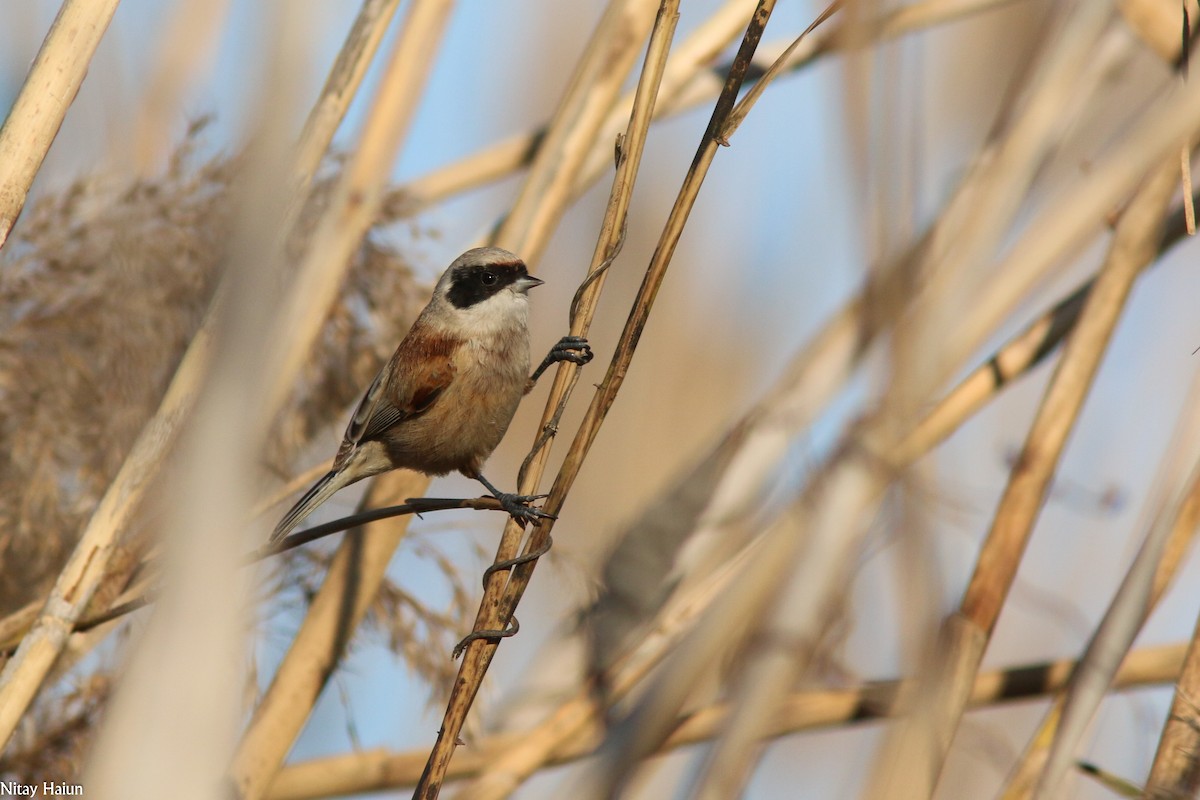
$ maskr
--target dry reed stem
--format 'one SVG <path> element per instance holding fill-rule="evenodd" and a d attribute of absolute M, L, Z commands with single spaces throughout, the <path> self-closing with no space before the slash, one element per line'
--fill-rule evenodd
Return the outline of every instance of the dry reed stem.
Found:
<path fill-rule="evenodd" d="M 1182 499 L 1165 512 L 1161 510 L 1136 559 L 1080 662 L 1088 664 L 1088 672 L 1081 679 L 1094 683 L 1112 680 L 1113 666 L 1118 654 L 1129 648 L 1133 636 L 1156 606 L 1177 573 L 1194 540 L 1200 516 L 1200 478 L 1193 476 L 1190 488 Z M 1050 758 L 1051 747 L 1057 742 L 1067 696 L 1061 694 L 1047 711 L 1010 776 L 1001 797 L 1005 800 L 1024 800 L 1032 796 Z M 1137 609 L 1137 623 L 1134 630 L 1126 632 L 1124 644 L 1103 647 L 1108 662 L 1096 658 L 1093 652 L 1101 648 L 1106 629 L 1113 627 L 1108 621 L 1122 604 L 1121 596 L 1135 593 L 1134 599 L 1123 602 L 1145 606 Z M 1182 422 L 1176 442 L 1194 440 L 1194 432 L 1188 433 Z M 1171 519 L 1168 531 L 1161 531 L 1167 513 Z M 1168 472 L 1156 485 L 1175 478 Z M 1164 537 L 1166 541 L 1153 544 L 1150 537 Z M 1155 561 L 1152 572 L 1146 562 Z M 1194 402 L 1189 402 L 1184 409 L 1194 408 Z M 1139 577 L 1137 585 L 1132 585 L 1135 574 Z M 1164 472 L 1170 460 L 1164 459 Z M 1176 466 L 1171 472 L 1179 472 Z"/>
<path fill-rule="evenodd" d="M 16 648 L 38 618 L 39 611 L 44 607 L 46 600 L 42 598 L 31 602 L 0 620 L 0 651 L 7 651 Z"/>
<path fill-rule="evenodd" d="M 330 200 L 285 305 L 282 323 L 272 340 L 277 343 L 276 372 L 265 407 L 270 411 L 280 406 L 320 329 L 328 303 L 339 286 L 351 252 L 368 229 L 379 208 L 386 179 L 410 123 L 453 4 L 447 0 L 415 0 L 388 62 L 357 147 Z M 350 635 L 379 586 L 392 553 L 404 534 L 405 521 L 394 521 L 372 534 L 347 537 L 341 544 L 326 579 L 261 704 L 257 708 L 231 765 L 231 775 L 245 800 L 260 797 L 292 745 Z M 372 44 L 377 44 L 383 33 L 365 33 L 357 23 L 325 88 L 338 93 L 351 91 L 361 78 Z M 306 134 L 314 140 L 330 136 L 338 124 L 336 115 L 327 112 L 347 108 L 349 94 L 313 113 Z M 403 486 L 415 496 L 422 493 L 429 479 L 406 473 Z M 387 14 L 370 18 L 364 25 L 386 26 Z M 371 486 L 369 498 L 385 490 Z M 311 157 L 316 145 L 300 151 Z"/>
<path fill-rule="evenodd" d="M 774 5 L 770 0 L 761 0 L 749 24 L 725 85 L 666 224 L 637 295 L 606 375 L 597 390 L 568 452 L 546 505 L 553 510 L 570 487 L 619 389 L 680 236 L 718 146 L 718 135 L 732 109 Z M 583 781 L 590 796 L 602 796 L 615 791 L 628 775 L 625 770 L 647 743 L 655 738 L 658 729 L 645 726 L 634 739 L 619 741 L 595 763 L 590 776 Z M 507 619 L 529 578 L 533 564 L 515 567 L 500 619 Z M 547 530 L 534 531 L 526 553 L 539 546 L 538 538 L 548 535 Z M 646 720 L 652 724 L 659 719 L 648 715 Z M 689 651 L 685 642 L 679 652 Z M 746 600 L 753 605 L 753 597 Z"/>
<path fill-rule="evenodd" d="M 456 800 L 494 800 L 507 796 L 536 771 L 552 762 L 554 755 L 594 727 L 604 705 L 612 707 L 633 690 L 677 647 L 693 623 L 706 613 L 714 598 L 728 590 L 741 574 L 744 563 L 756 549 L 752 546 L 743 549 L 713 571 L 707 580 L 678 593 L 656 617 L 653 624 L 638 637 L 634 646 L 617 655 L 598 678 L 585 682 L 576 693 L 489 763 L 476 780 L 456 794 Z M 605 688 L 602 694 L 596 691 L 597 684 Z"/>
<path fill-rule="evenodd" d="M 1200 695 L 1200 620 L 1198 620 L 1176 687 L 1174 696 L 1145 788 L 1145 796 L 1149 798 L 1174 798 L 1195 797 L 1200 790 L 1200 706 L 1196 703 Z"/>
<path fill-rule="evenodd" d="M 149 74 L 150 80 L 138 106 L 130 137 L 133 171 L 144 178 L 157 171 L 169 155 L 173 144 L 173 131 L 178 121 L 178 112 L 185 89 L 212 60 L 219 42 L 221 23 L 227 16 L 230 0 L 182 0 L 170 13 L 170 18 L 159 41 Z"/>
<path fill-rule="evenodd" d="M 1080 660 L 1080 665 L 1066 691 L 1061 715 L 1034 797 L 1048 800 L 1058 796 L 1061 783 L 1074 762 L 1075 753 L 1106 692 L 1122 656 L 1129 650 L 1157 600 L 1164 568 L 1170 569 L 1171 549 L 1177 557 L 1194 536 L 1197 522 L 1195 515 L 1200 494 L 1200 381 L 1195 382 L 1154 485 L 1160 487 L 1161 496 L 1147 506 L 1154 511 L 1142 544 Z M 1153 226 L 1146 217 L 1158 206 L 1166 206 L 1176 174 L 1169 166 L 1142 191 L 1147 209 L 1132 204 L 1125 214 L 1143 214 L 1141 224 Z M 1145 257 L 1147 242 L 1141 242 L 1142 253 L 1133 252 L 1132 258 Z M 1174 540 L 1176 548 L 1167 548 Z"/>
<path fill-rule="evenodd" d="M 1005 490 L 958 613 L 945 620 L 929 685 L 930 701 L 917 720 L 898 731 L 886 746 L 868 796 L 927 797 L 931 795 L 966 700 L 966 694 L 1005 600 L 1059 458 L 1134 281 L 1156 252 L 1169 193 L 1174 183 L 1173 173 L 1165 190 L 1158 176 L 1141 188 L 1119 222 L 1103 268 L 1066 346 Z"/>
<path fill-rule="evenodd" d="M 103 579 L 118 537 L 132 517 L 150 482 L 163 463 L 191 403 L 207 365 L 212 345 L 207 331 L 202 329 L 192 343 L 180 364 L 155 414 L 148 422 L 90 520 L 70 558 L 60 574 L 39 618 L 0 675 L 0 750 L 8 742 L 19 720 L 36 695 L 47 675 L 66 645 L 75 624 Z"/>
<path fill-rule="evenodd" d="M 263 797 L 372 601 L 384 577 L 392 556 L 407 530 L 406 520 L 394 519 L 348 533 L 334 556 L 326 576 L 267 691 L 257 705 L 229 770 L 242 800 L 252 800 Z M 408 471 L 396 471 L 374 479 L 363 501 L 363 506 L 420 493 L 428 482 L 427 477 Z"/>
<path fill-rule="evenodd" d="M 600 270 L 616 256 L 625 226 L 625 217 L 676 19 L 666 8 L 675 7 L 671 0 L 666 0 L 657 15 L 645 64 L 639 80 L 637 103 L 631 116 L 624 147 L 619 150 L 619 161 L 604 222 L 587 280 L 592 284 L 582 292 L 583 297 L 571 320 L 571 332 L 582 335 L 587 330 L 604 277 Z M 610 107 L 623 76 L 630 69 L 645 31 L 642 15 L 654 5 L 632 4 L 625 6 L 615 1 L 605 13 L 588 49 L 581 63 L 555 120 L 567 129 L 563 134 L 548 133 L 546 142 L 561 147 L 580 141 L 571 129 L 586 126 L 592 135 L 603 117 L 593 112 L 608 110 L 586 100 L 596 92 L 591 85 L 602 81 L 600 92 Z M 426 798 L 436 797 L 467 715 L 499 642 L 476 639 L 467 648 L 417 795 Z M 502 615 L 500 607 L 508 576 L 501 572 L 489 576 L 472 631 L 493 630 L 506 625 L 513 609 Z M 559 366 L 545 407 L 541 429 L 552 435 L 578 374 L 576 366 L 563 361 Z M 557 217 L 562 213 L 531 210 L 522 214 L 523 226 L 506 227 L 509 236 L 525 235 L 524 246 L 539 253 L 545 244 L 533 238 L 547 235 L 550 229 L 536 220 Z M 549 453 L 549 441 L 539 439 L 520 475 L 518 492 L 534 494 Z M 494 561 L 509 559 L 517 554 L 524 534 L 523 527 L 511 521 L 505 527 Z M 555 180 L 554 202 L 565 204 L 582 159 L 573 158 L 573 171 Z M 534 528 L 527 551 L 548 541 L 551 519 Z M 622 73 L 618 78 L 595 69 L 606 64 Z M 553 490 L 545 505 L 549 510 L 556 501 Z M 497 243 L 507 244 L 504 231 L 500 232 Z"/>
<path fill-rule="evenodd" d="M 425 750 L 395 752 L 377 749 L 304 761 L 284 767 L 272 785 L 266 800 L 312 800 L 322 797 L 399 789 L 417 782 L 425 761 Z M 886 680 L 851 689 L 797 691 L 781 697 L 767 735 L 772 737 L 886 719 L 904 714 L 911 699 L 912 681 Z M 970 708 L 1041 698 L 1064 688 L 1077 662 L 1061 660 L 986 672 L 978 675 L 971 693 Z M 1134 650 L 1126 656 L 1113 686 L 1118 690 L 1170 683 L 1177 678 L 1189 646 L 1181 643 Z M 532 732 L 504 732 L 482 739 L 457 756 L 446 777 L 451 781 L 484 776 L 509 753 L 522 746 Z M 720 733 L 729 712 L 728 704 L 715 703 L 677 718 L 659 753 L 707 741 Z M 541 766 L 552 767 L 590 757 L 606 723 L 593 706 L 591 716 L 569 737 L 558 742 Z"/>
<path fill-rule="evenodd" d="M 266 21 L 276 32 L 265 49 L 245 167 L 229 193 L 235 218 L 223 256 L 219 299 L 210 315 L 213 342 L 211 362 L 189 412 L 186 432 L 172 454 L 174 467 L 165 500 L 161 596 L 145 628 L 122 660 L 122 675 L 96 736 L 81 779 L 98 798 L 175 796 L 182 800 L 208 798 L 223 786 L 229 752 L 242 722 L 251 574 L 238 568 L 261 457 L 271 432 L 247 397 L 261 398 L 270 379 L 263 335 L 276 321 L 279 303 L 266 301 L 279 280 L 274 270 L 288 195 L 286 189 L 292 166 L 288 147 L 295 136 L 290 122 L 300 103 L 294 74 L 303 62 L 302 15 L 287 15 L 277 4 Z"/>
<path fill-rule="evenodd" d="M 517 170 L 528 166 L 542 149 L 548 127 L 543 125 L 528 133 L 515 136 L 485 148 L 463 159 L 419 177 L 397 189 L 396 194 L 419 209 L 427 208 L 460 193 L 500 179 Z M 709 64 L 743 29 L 756 0 L 732 0 L 722 6 L 685 41 L 675 48 L 668 61 L 655 104 L 654 119 L 662 116 L 672 94 L 684 85 L 698 70 L 707 70 Z M 612 141 L 626 126 L 633 109 L 636 93 L 630 92 L 611 105 L 600 127 L 589 144 L 586 163 L 590 166 L 572 182 L 571 195 L 576 197 L 612 164 Z"/>
<path fill-rule="evenodd" d="M 1075 326 L 1084 303 L 1095 282 L 1094 276 L 1041 314 L 991 355 L 985 362 L 957 384 L 905 437 L 895 450 L 896 463 L 909 464 L 939 444 L 1013 381 L 1035 367 L 1054 351 Z M 1158 249 L 1160 257 L 1187 235 L 1184 208 L 1181 204 L 1167 219 L 1165 232 Z"/>
<path fill-rule="evenodd" d="M 676 48 L 667 66 L 654 119 L 664 118 L 716 100 L 725 77 L 709 65 L 719 52 L 740 33 L 753 5 L 752 0 L 733 0 L 720 8 Z M 393 194 L 420 211 L 452 197 L 499 180 L 530 164 L 547 130 L 543 127 L 503 140 L 417 178 L 396 189 Z M 925 0 L 882 15 L 879 19 L 858 25 L 881 41 L 949 23 L 960 18 L 1017 2 L 1017 0 Z M 783 67 L 791 71 L 815 62 L 819 57 L 835 54 L 850 45 L 841 29 L 837 29 L 812 41 L 811 46 L 798 49 Z M 572 192 L 577 197 L 598 178 L 609 162 L 608 135 L 599 135 Z M 623 127 L 633 102 L 632 94 L 622 97 L 600 130 L 613 135 Z"/>
<path fill-rule="evenodd" d="M 1193 82 L 1179 87 L 1172 86 L 1144 115 L 1139 116 L 1136 127 L 1091 171 L 1055 194 L 1006 255 L 985 271 L 993 277 L 981 291 L 988 302 L 974 305 L 970 316 L 950 338 L 955 341 L 955 364 L 959 354 L 975 350 L 1001 320 L 1008 316 L 1030 290 L 1047 277 L 1053 267 L 1082 248 L 1097 231 L 1106 227 L 1109 216 L 1134 189 L 1140 180 L 1168 158 L 1173 158 L 1181 141 L 1189 140 L 1200 125 L 1200 83 Z"/>
<path fill-rule="evenodd" d="M 1129 651 L 1130 645 L 1164 592 L 1163 572 L 1176 572 L 1183 553 L 1194 539 L 1200 519 L 1200 468 L 1194 467 L 1183 493 L 1162 509 L 1119 590 L 1061 697 L 1057 698 L 1052 710 L 1024 757 L 1013 785 L 1005 791 L 1004 798 L 1029 797 L 1034 787 L 1034 778 L 1040 773 L 1037 796 L 1052 797 L 1073 760 L 1073 754 L 1085 728 L 1115 679 L 1116 665 Z M 1194 794 L 1196 790 L 1182 791 L 1182 784 L 1196 780 L 1197 731 L 1193 723 L 1197 709 L 1194 702 L 1196 643 L 1193 637 L 1171 710 L 1166 721 L 1148 787 L 1158 787 L 1151 797 L 1181 797 Z M 1195 430 L 1190 438 L 1195 450 Z"/>
<path fill-rule="evenodd" d="M 639 44 L 643 41 L 652 23 L 655 4 L 652 0 L 620 0 L 609 5 L 598 24 L 538 147 L 528 175 L 512 207 L 493 238 L 492 244 L 520 253 L 528 263 L 536 263 L 569 204 L 573 184 L 583 162 L 595 143 L 600 126 L 607 117 L 636 58 Z"/>
<path fill-rule="evenodd" d="M 718 141 L 726 145 L 769 85 L 774 82 L 793 59 L 798 47 L 806 40 L 809 34 L 827 20 L 843 6 L 844 0 L 833 0 L 801 34 L 793 40 L 773 62 L 729 114 L 718 134 Z"/>
<path fill-rule="evenodd" d="M 982 366 L 968 376 L 933 409 L 904 439 L 897 452 L 897 464 L 911 463 L 934 447 L 1016 378 L 1026 373 L 1052 352 L 1074 327 L 1086 296 L 1095 282 L 1093 278 L 1059 302 L 1001 348 Z M 1042 769 L 1062 711 L 1061 695 L 1046 713 L 1037 732 L 1031 739 L 1003 794 L 1004 800 L 1018 800 L 1029 796 Z M 1200 509 L 1185 506 L 1162 553 L 1152 584 L 1149 609 L 1155 606 L 1176 574 L 1194 538 L 1194 519 Z M 1160 255 L 1185 235 L 1184 211 L 1180 207 L 1168 218 L 1167 231 L 1159 250 Z"/>
<path fill-rule="evenodd" d="M 275 351 L 269 362 L 275 366 L 271 388 L 264 404 L 268 416 L 280 408 L 316 338 L 348 266 L 351 253 L 368 230 L 379 209 L 387 177 L 409 127 L 452 8 L 453 0 L 414 0 L 391 55 L 353 155 L 339 179 L 286 298 L 282 318 L 270 340 Z"/>
<path fill-rule="evenodd" d="M 673 724 L 703 678 L 711 676 L 715 665 L 722 664 L 746 642 L 753 629 L 746 621 L 759 619 L 770 611 L 770 605 L 794 561 L 801 537 L 797 534 L 801 522 L 799 514 L 789 513 L 775 521 L 758 542 L 730 586 L 704 613 L 703 623 L 689 627 L 679 645 L 673 647 L 652 680 L 640 692 L 637 701 L 617 724 L 609 726 L 604 741 L 579 781 L 582 798 L 614 797 L 634 775 L 640 763 L 660 749 L 671 732 Z"/>
<path fill-rule="evenodd" d="M 91 59 L 117 8 L 118 0 L 65 0 L 40 49 L 0 132 L 0 249 L 4 245 L 23 208 L 32 183 L 87 72 Z M 0 734 L 0 742 L 8 738 Z"/>
<path fill-rule="evenodd" d="M 301 186 L 307 186 L 311 181 L 360 86 L 399 5 L 399 0 L 363 0 L 363 4 L 339 52 L 320 94 L 305 123 L 296 155 L 296 179 Z M 431 37 L 436 40 L 437 36 L 430 32 Z"/>
<path fill-rule="evenodd" d="M 1039 51 L 1031 61 L 1024 83 L 1017 83 L 1006 106 L 999 112 L 995 131 L 983 149 L 972 159 L 970 171 L 949 203 L 942 209 L 928 236 L 920 270 L 922 287 L 913 316 L 919 323 L 911 346 L 919 353 L 945 353 L 940 360 L 957 366 L 982 343 L 982 330 L 991 332 L 1012 307 L 998 305 L 990 287 L 983 285 L 990 272 L 986 265 L 1000 249 L 1047 158 L 1061 143 L 1101 85 L 1113 49 L 1096 47 L 1112 16 L 1107 4 L 1079 1 L 1052 6 Z M 934 357 L 924 357 L 916 365 L 922 370 L 912 377 L 918 394 L 929 390 L 928 383 L 940 384 L 954 367 L 947 368 Z M 977 337 L 958 347 L 945 347 L 948 334 L 969 324 L 976 315 L 986 316 L 988 326 L 976 325 Z"/>
<path fill-rule="evenodd" d="M 1131 29 L 1167 63 L 1174 64 L 1179 57 L 1182 41 L 1180 33 L 1181 22 L 1180 3 L 1173 0 L 1117 0 L 1117 7 Z"/>

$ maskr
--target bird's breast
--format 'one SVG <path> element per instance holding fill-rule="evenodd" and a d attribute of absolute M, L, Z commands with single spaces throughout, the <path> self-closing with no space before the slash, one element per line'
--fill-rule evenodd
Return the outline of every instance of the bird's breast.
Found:
<path fill-rule="evenodd" d="M 454 379 L 425 413 L 398 427 L 389 449 L 397 460 L 408 462 L 404 465 L 437 475 L 457 470 L 470 473 L 479 469 L 503 437 L 523 396 L 529 368 L 528 336 L 523 335 L 490 337 L 464 342 L 453 357 Z"/>

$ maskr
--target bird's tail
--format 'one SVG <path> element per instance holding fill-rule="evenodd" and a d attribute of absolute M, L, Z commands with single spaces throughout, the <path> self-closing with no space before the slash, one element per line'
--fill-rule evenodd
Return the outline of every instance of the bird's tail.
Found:
<path fill-rule="evenodd" d="M 285 537 L 291 530 L 340 489 L 355 481 L 347 477 L 348 470 L 342 469 L 330 471 L 313 485 L 284 516 L 275 527 L 268 542 L 275 543 Z"/>

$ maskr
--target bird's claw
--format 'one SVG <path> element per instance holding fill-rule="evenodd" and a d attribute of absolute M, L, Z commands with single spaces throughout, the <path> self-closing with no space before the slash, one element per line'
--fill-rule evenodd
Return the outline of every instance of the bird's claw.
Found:
<path fill-rule="evenodd" d="M 526 391 L 532 388 L 540 377 L 551 365 L 564 361 L 568 361 L 581 366 L 587 364 L 593 359 L 594 355 L 586 338 L 581 336 L 565 336 L 552 347 L 542 362 L 529 378 Z"/>
<path fill-rule="evenodd" d="M 524 495 L 502 492 L 494 495 L 499 502 L 502 509 L 515 519 L 519 521 L 528 520 L 538 525 L 541 519 L 557 519 L 557 517 L 531 505 L 533 501 L 545 498 L 548 495 Z"/>
<path fill-rule="evenodd" d="M 593 359 L 594 355 L 586 338 L 581 336 L 565 336 L 551 348 L 548 358 L 557 361 L 568 361 L 580 365 L 585 365 Z"/>

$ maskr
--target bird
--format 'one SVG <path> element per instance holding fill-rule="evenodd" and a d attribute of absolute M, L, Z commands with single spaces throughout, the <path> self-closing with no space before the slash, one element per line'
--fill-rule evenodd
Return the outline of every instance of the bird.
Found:
<path fill-rule="evenodd" d="M 456 470 L 481 483 L 514 519 L 536 521 L 547 514 L 531 506 L 532 497 L 501 492 L 484 477 L 481 468 L 503 437 L 521 400 L 545 369 L 560 360 L 586 365 L 593 355 L 585 337 L 565 336 L 554 346 L 535 372 L 529 376 L 528 291 L 545 282 L 529 274 L 523 259 L 499 247 L 482 247 L 466 251 L 451 263 L 437 282 L 431 298 L 397 348 L 366 391 L 350 419 L 330 471 L 317 481 L 277 523 L 269 542 L 278 542 L 338 490 L 365 478 L 403 467 L 437 477 Z"/>

